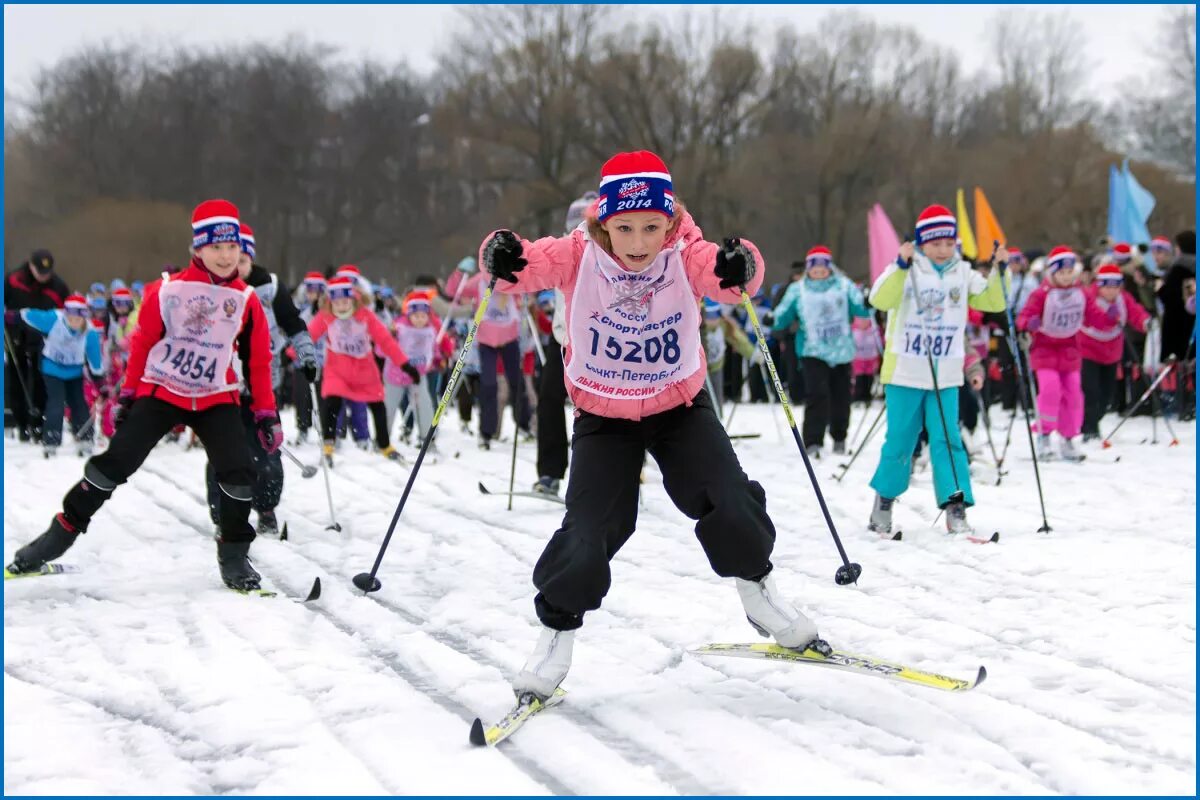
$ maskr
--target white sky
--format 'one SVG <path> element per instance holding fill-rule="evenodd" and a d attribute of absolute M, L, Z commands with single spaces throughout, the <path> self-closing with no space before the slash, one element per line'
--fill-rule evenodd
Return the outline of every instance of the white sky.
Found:
<path fill-rule="evenodd" d="M 4 5 L 4 81 L 6 101 L 29 95 L 35 72 L 85 44 L 106 41 L 117 43 L 144 42 L 169 48 L 187 41 L 198 47 L 249 38 L 262 41 L 279 41 L 292 34 L 331 45 L 352 60 L 365 55 L 384 62 L 406 61 L 418 72 L 427 73 L 459 21 L 455 5 L 293 5 Z M 1035 6 L 1041 10 L 1066 10 L 1084 30 L 1092 68 L 1089 87 L 1098 100 L 1114 99 L 1123 80 L 1144 73 L 1152 63 L 1148 57 L 1165 5 L 1081 5 L 1077 6 Z M 928 37 L 957 48 L 968 76 L 983 66 L 987 54 L 983 45 L 986 26 L 1001 5 L 934 6 L 870 5 L 853 7 L 879 21 L 910 24 Z M 727 7 L 723 10 L 769 31 L 785 20 L 801 31 L 812 29 L 818 19 L 831 9 L 847 6 L 819 5 L 758 5 Z M 631 16 L 667 16 L 703 6 L 630 6 Z"/>

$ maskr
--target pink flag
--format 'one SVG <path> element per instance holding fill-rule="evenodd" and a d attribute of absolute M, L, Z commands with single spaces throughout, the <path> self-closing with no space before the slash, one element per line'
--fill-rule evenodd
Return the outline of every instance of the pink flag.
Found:
<path fill-rule="evenodd" d="M 881 205 L 877 203 L 868 212 L 867 218 L 870 272 L 870 276 L 872 284 L 896 257 L 900 244 L 899 238 Z"/>

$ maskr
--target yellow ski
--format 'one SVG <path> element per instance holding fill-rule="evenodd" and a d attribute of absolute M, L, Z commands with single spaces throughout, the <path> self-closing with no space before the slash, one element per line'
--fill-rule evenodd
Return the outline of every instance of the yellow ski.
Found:
<path fill-rule="evenodd" d="M 12 571 L 12 565 L 4 569 L 4 580 L 19 579 L 53 575 L 72 574 L 76 574 L 81 571 L 79 566 L 54 563 L 46 563 L 38 571 L 28 572 L 16 572 Z"/>
<path fill-rule="evenodd" d="M 713 643 L 690 651 L 699 655 L 729 656 L 801 663 L 863 674 L 945 691 L 958 692 L 972 690 L 987 678 L 986 669 L 981 665 L 974 680 L 954 678 L 868 657 L 832 650 L 828 656 L 812 648 L 801 651 L 770 643 L 745 643 L 737 644 Z"/>
<path fill-rule="evenodd" d="M 495 746 L 514 733 L 531 717 L 562 702 L 566 695 L 565 689 L 558 688 L 551 697 L 544 701 L 531 694 L 525 694 L 511 711 L 497 722 L 486 728 L 478 717 L 474 720 L 470 733 L 470 742 L 477 746 Z"/>

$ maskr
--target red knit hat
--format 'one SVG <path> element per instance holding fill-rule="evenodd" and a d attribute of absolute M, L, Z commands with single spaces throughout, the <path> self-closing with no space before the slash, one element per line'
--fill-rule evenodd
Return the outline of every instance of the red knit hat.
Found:
<path fill-rule="evenodd" d="M 1105 263 L 1098 268 L 1095 275 L 1095 283 L 1101 286 L 1119 286 L 1123 284 L 1124 278 L 1119 266 L 1114 263 Z"/>
<path fill-rule="evenodd" d="M 1060 245 L 1052 249 L 1046 258 L 1046 266 L 1048 274 L 1052 274 L 1060 269 L 1066 268 L 1075 269 L 1077 265 L 1078 261 L 1076 254 L 1068 247 Z"/>
<path fill-rule="evenodd" d="M 87 299 L 81 294 L 75 293 L 68 296 L 64 303 L 65 310 L 69 313 L 73 313 L 82 315 L 87 313 L 88 309 Z"/>
<path fill-rule="evenodd" d="M 340 275 L 333 278 L 328 284 L 328 291 L 330 299 L 349 298 L 354 297 L 355 287 L 353 280 L 349 277 Z"/>
<path fill-rule="evenodd" d="M 114 303 L 119 302 L 133 303 L 133 296 L 131 290 L 127 288 L 119 288 L 112 291 L 111 299 Z"/>
<path fill-rule="evenodd" d="M 807 267 L 816 266 L 823 266 L 828 267 L 832 266 L 833 261 L 832 254 L 828 247 L 822 245 L 818 245 L 811 248 L 806 255 L 805 262 Z"/>
<path fill-rule="evenodd" d="M 428 313 L 432 313 L 432 306 L 429 292 L 413 291 L 408 294 L 404 299 L 402 306 L 403 314 L 408 315 L 420 311 Z"/>
<path fill-rule="evenodd" d="M 1010 262 L 1015 260 L 1019 260 L 1023 263 L 1027 260 L 1023 252 L 1019 248 L 1010 246 L 1007 250 Z"/>
<path fill-rule="evenodd" d="M 1150 244 L 1150 250 L 1162 250 L 1170 253 L 1173 249 L 1173 246 L 1170 240 L 1162 236 L 1155 236 Z"/>
<path fill-rule="evenodd" d="M 642 150 L 631 152 L 619 153 L 608 160 L 602 167 L 596 218 L 601 222 L 618 213 L 653 211 L 671 218 L 674 214 L 674 200 L 672 179 L 667 167 L 660 157 L 649 151 Z"/>
<path fill-rule="evenodd" d="M 242 223 L 240 226 L 240 241 L 242 250 L 253 260 L 256 255 L 256 242 L 253 231 L 249 225 Z"/>
<path fill-rule="evenodd" d="M 1130 245 L 1124 242 L 1120 242 L 1112 246 L 1112 254 L 1117 264 L 1122 264 L 1126 263 L 1132 258 L 1132 251 Z"/>
<path fill-rule="evenodd" d="M 327 284 L 327 280 L 321 272 L 315 271 L 310 271 L 304 276 L 303 283 L 307 286 L 316 286 L 325 287 Z"/>
<path fill-rule="evenodd" d="M 240 244 L 240 228 L 238 207 L 228 201 L 221 199 L 203 201 L 194 210 L 192 217 L 193 239 L 192 247 L 197 250 L 207 245 L 225 242 L 232 242 Z"/>
<path fill-rule="evenodd" d="M 931 205 L 921 212 L 915 226 L 916 242 L 919 246 L 938 239 L 957 239 L 957 225 L 955 216 L 947 207 L 939 205 Z"/>

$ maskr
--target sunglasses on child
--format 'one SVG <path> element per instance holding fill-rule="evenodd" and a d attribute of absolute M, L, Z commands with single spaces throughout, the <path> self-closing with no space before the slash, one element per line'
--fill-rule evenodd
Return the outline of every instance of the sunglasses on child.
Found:
<path fill-rule="evenodd" d="M 1061 269 L 1074 268 L 1077 263 L 1077 259 L 1074 257 L 1065 257 L 1055 262 L 1053 269 Z"/>
<path fill-rule="evenodd" d="M 90 309 L 65 308 L 66 315 L 84 318 L 90 316 Z"/>
<path fill-rule="evenodd" d="M 825 257 L 814 257 L 807 260 L 806 264 L 808 268 L 817 267 L 821 267 L 830 268 L 832 265 L 832 260 Z"/>

